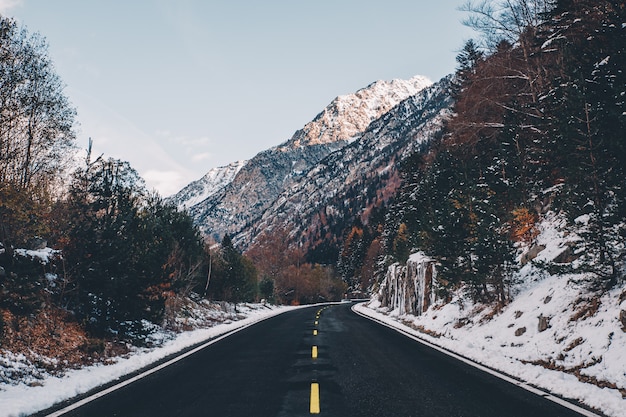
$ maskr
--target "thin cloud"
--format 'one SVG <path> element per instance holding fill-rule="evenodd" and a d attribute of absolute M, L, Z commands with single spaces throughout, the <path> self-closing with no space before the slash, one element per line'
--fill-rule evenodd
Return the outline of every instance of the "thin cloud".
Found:
<path fill-rule="evenodd" d="M 174 142 L 175 141 L 179 143 L 188 147 L 200 147 L 209 145 L 212 141 L 207 137 L 203 136 L 198 138 L 178 137 L 174 138 Z"/>
<path fill-rule="evenodd" d="M 0 0 L 0 13 L 5 13 L 10 10 L 18 6 L 21 6 L 24 2 L 24 0 Z"/>
<path fill-rule="evenodd" d="M 192 161 L 194 162 L 198 162 L 210 159 L 212 156 L 213 155 L 209 152 L 206 152 L 202 153 L 196 154 L 192 156 Z"/>
<path fill-rule="evenodd" d="M 152 184 L 159 192 L 163 196 L 168 196 L 177 192 L 187 184 L 188 180 L 183 177 L 179 171 L 169 171 L 149 170 L 142 174 L 148 184 Z"/>

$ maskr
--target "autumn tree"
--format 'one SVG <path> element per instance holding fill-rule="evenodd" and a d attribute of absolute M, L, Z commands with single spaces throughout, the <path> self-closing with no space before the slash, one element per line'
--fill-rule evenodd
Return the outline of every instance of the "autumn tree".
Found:
<path fill-rule="evenodd" d="M 74 129 L 76 113 L 63 92 L 64 87 L 48 54 L 46 40 L 37 34 L 31 34 L 24 28 L 19 28 L 15 20 L 0 16 L 0 241 L 8 251 L 15 245 L 23 245 L 35 235 L 47 231 L 40 215 L 47 212 L 52 198 L 56 191 L 67 160 L 74 145 L 75 134 Z"/>
<path fill-rule="evenodd" d="M 56 289 L 45 274 L 56 274 L 54 263 L 16 253 L 18 248 L 32 248 L 31 242 L 45 239 L 35 238 L 41 236 L 47 237 L 51 231 L 49 224 L 53 202 L 59 196 L 60 180 L 74 143 L 75 111 L 64 94 L 63 85 L 48 54 L 46 40 L 38 34 L 31 34 L 24 28 L 19 27 L 15 20 L 0 15 L 0 309 L 7 309 L 19 324 L 20 318 L 35 316 L 43 306 L 49 305 Z"/>
<path fill-rule="evenodd" d="M 245 253 L 258 269 L 262 279 L 275 280 L 285 268 L 297 262 L 301 256 L 297 251 L 290 246 L 289 232 L 285 229 L 278 229 L 276 230 L 266 231 L 259 235 L 251 246 Z"/>

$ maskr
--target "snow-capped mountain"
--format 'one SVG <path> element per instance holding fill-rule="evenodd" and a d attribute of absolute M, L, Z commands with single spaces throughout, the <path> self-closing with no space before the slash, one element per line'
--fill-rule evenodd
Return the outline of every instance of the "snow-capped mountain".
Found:
<path fill-rule="evenodd" d="M 240 167 L 231 179 L 226 175 L 207 175 L 202 179 L 191 184 L 170 199 L 180 207 L 186 208 L 206 234 L 219 240 L 227 233 L 235 236 L 246 232 L 276 200 L 279 196 L 300 182 L 310 170 L 326 157 L 360 138 L 369 125 L 407 98 L 415 95 L 433 83 L 425 77 L 417 76 L 407 80 L 378 81 L 352 94 L 337 97 L 318 115 L 284 143 L 260 153 Z"/>
<path fill-rule="evenodd" d="M 419 75 L 407 80 L 377 81 L 353 94 L 338 96 L 319 114 L 300 131 L 295 134 L 292 141 L 295 146 L 328 143 L 345 140 L 349 141 L 357 139 L 373 120 L 377 119 L 406 98 L 414 95 L 433 83 L 428 79 Z"/>
<path fill-rule="evenodd" d="M 324 158 L 299 181 L 279 195 L 258 221 L 233 239 L 245 248 L 254 241 L 255 237 L 264 231 L 279 228 L 289 230 L 292 240 L 301 242 L 305 249 L 313 249 L 318 245 L 330 246 L 329 240 L 342 237 L 332 235 L 349 225 L 369 207 L 378 205 L 394 192 L 399 183 L 397 170 L 400 162 L 439 131 L 452 101 L 449 91 L 450 78 L 444 79 L 406 99 L 369 125 L 357 140 Z"/>
<path fill-rule="evenodd" d="M 245 166 L 248 161 L 243 160 L 234 162 L 226 166 L 212 169 L 200 179 L 192 182 L 173 196 L 169 197 L 169 201 L 174 202 L 182 210 L 190 208 L 206 199 L 221 190 L 232 181 L 240 170 Z"/>

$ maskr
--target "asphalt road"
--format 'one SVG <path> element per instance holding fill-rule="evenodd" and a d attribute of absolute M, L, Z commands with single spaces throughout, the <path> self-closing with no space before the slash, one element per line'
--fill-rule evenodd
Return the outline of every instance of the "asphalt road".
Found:
<path fill-rule="evenodd" d="M 174 364 L 70 412 L 66 416 L 172 417 L 176 416 L 277 417 L 311 416 L 311 412 L 324 416 L 390 416 L 501 417 L 580 416 L 574 412 L 422 345 L 390 329 L 354 314 L 347 304 L 305 308 L 280 315 L 236 333 Z"/>

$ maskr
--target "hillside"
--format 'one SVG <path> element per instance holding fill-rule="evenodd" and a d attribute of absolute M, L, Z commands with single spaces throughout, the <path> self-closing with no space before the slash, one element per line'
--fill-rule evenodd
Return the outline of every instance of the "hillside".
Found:
<path fill-rule="evenodd" d="M 237 161 L 225 166 L 212 169 L 200 179 L 192 182 L 168 199 L 176 204 L 179 209 L 184 210 L 194 206 L 219 192 L 231 182 L 242 168 L 246 165 L 247 161 Z"/>
<path fill-rule="evenodd" d="M 505 306 L 471 302 L 461 288 L 448 299 L 439 297 L 436 290 L 437 268 L 432 259 L 419 252 L 412 255 L 405 266 L 398 264 L 390 266 L 384 279 L 370 303 L 359 308 L 363 313 L 401 327 L 425 340 L 556 395 L 583 403 L 594 409 L 616 417 L 622 415 L 626 394 L 626 291 L 623 285 L 605 293 L 593 290 L 593 276 L 589 274 L 551 274 L 539 266 L 543 263 L 557 261 L 577 236 L 560 215 L 550 212 L 539 226 L 538 244 L 541 250 L 514 275 L 511 289 L 511 302 Z"/>

